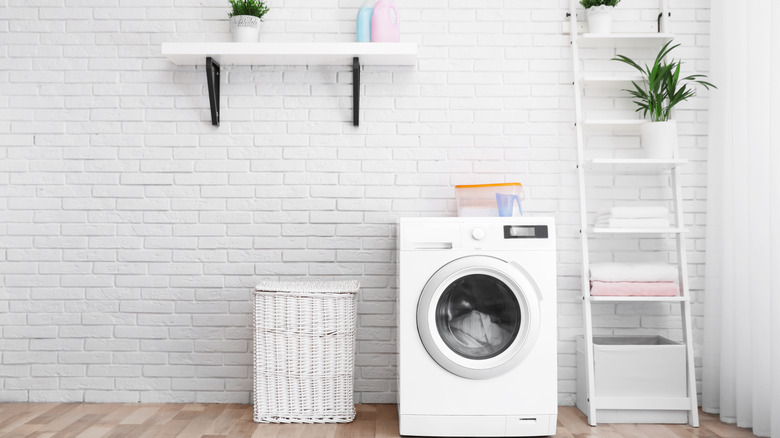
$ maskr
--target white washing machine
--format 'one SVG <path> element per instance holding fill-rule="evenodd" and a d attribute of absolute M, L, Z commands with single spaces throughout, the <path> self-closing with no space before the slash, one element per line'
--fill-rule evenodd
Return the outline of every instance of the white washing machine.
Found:
<path fill-rule="evenodd" d="M 406 218 L 400 220 L 399 325 L 399 419 L 401 435 L 432 436 L 530 436 L 555 435 L 557 422 L 556 267 L 554 219 L 550 218 Z"/>

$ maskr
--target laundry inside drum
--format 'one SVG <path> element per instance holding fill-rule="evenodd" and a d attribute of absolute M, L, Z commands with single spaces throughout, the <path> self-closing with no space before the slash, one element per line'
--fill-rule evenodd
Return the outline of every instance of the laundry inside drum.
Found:
<path fill-rule="evenodd" d="M 508 348 L 517 337 L 520 327 L 522 315 L 518 301 L 512 289 L 499 279 L 485 274 L 473 274 L 459 278 L 447 287 L 436 305 L 436 321 L 438 332 L 448 347 L 461 356 L 471 359 L 486 359 L 497 356 Z"/>

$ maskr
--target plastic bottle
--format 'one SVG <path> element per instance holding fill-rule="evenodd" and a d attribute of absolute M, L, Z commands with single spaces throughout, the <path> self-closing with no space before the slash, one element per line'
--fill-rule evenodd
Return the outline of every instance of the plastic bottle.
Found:
<path fill-rule="evenodd" d="M 357 42 L 371 42 L 371 37 L 372 19 L 376 0 L 366 0 L 358 11 L 357 20 Z"/>
<path fill-rule="evenodd" d="M 371 38 L 372 42 L 400 42 L 400 21 L 396 4 L 394 0 L 378 0 L 375 5 L 372 19 Z"/>

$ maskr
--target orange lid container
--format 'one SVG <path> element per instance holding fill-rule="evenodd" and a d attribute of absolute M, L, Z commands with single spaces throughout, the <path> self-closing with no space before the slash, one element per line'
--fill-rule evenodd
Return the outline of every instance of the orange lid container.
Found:
<path fill-rule="evenodd" d="M 459 217 L 483 217 L 516 216 L 522 215 L 521 201 L 525 198 L 522 183 L 499 183 L 498 184 L 456 185 L 455 190 Z M 517 207 L 513 206 L 516 199 Z"/>

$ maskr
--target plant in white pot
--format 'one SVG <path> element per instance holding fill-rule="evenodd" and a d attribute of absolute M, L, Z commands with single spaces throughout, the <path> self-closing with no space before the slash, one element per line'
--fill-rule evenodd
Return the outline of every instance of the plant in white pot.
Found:
<path fill-rule="evenodd" d="M 269 10 L 264 1 L 260 0 L 229 0 L 233 10 L 228 14 L 230 18 L 230 27 L 234 42 L 257 42 L 259 37 L 260 23 L 263 17 Z"/>
<path fill-rule="evenodd" d="M 676 121 L 670 119 L 672 109 L 678 104 L 694 96 L 696 91 L 691 86 L 697 83 L 707 88 L 718 88 L 711 83 L 703 80 L 707 75 L 697 74 L 681 77 L 681 61 L 672 59 L 666 62 L 666 56 L 680 44 L 675 45 L 670 47 L 671 41 L 663 46 L 652 65 L 643 67 L 633 60 L 623 55 L 617 55 L 613 60 L 622 62 L 638 70 L 642 77 L 642 84 L 633 81 L 634 89 L 626 90 L 634 99 L 638 112 L 642 112 L 645 118 L 649 116 L 650 122 L 641 125 L 640 130 L 642 145 L 647 158 L 660 159 L 676 158 L 678 146 L 677 129 Z"/>
<path fill-rule="evenodd" d="M 580 4 L 586 9 L 586 15 L 588 23 L 589 33 L 600 34 L 607 34 L 611 33 L 612 23 L 612 19 L 614 8 L 621 0 L 580 0 Z"/>

